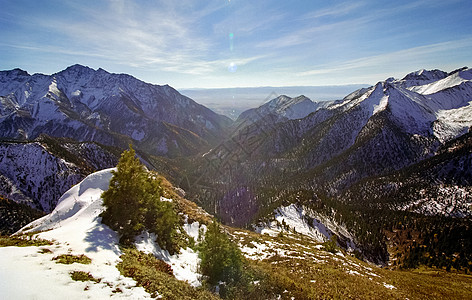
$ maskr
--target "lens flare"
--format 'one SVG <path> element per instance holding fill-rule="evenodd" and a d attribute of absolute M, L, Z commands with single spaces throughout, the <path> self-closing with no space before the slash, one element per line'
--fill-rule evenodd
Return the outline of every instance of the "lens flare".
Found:
<path fill-rule="evenodd" d="M 236 72 L 237 68 L 237 66 L 233 61 L 228 67 L 228 71 L 232 73 Z"/>

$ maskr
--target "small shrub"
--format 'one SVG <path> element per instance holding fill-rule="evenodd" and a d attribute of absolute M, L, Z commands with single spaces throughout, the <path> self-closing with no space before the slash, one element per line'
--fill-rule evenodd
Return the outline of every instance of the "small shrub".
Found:
<path fill-rule="evenodd" d="M 329 241 L 323 243 L 323 248 L 324 250 L 332 253 L 336 253 L 338 248 L 337 245 L 337 239 L 336 235 L 332 235 L 332 236 Z"/>
<path fill-rule="evenodd" d="M 0 247 L 16 246 L 18 247 L 39 246 L 45 246 L 54 244 L 50 241 L 33 237 L 32 233 L 27 235 L 13 236 L 0 236 Z"/>
<path fill-rule="evenodd" d="M 45 254 L 52 253 L 52 252 L 51 250 L 47 248 L 42 248 L 44 249 L 40 249 L 39 253 L 41 254 Z"/>
<path fill-rule="evenodd" d="M 92 274 L 90 272 L 78 271 L 74 271 L 70 273 L 72 280 L 77 281 L 81 281 L 83 282 L 88 281 L 92 281 L 98 283 L 102 280 L 100 279 L 94 278 Z"/>
<path fill-rule="evenodd" d="M 56 262 L 56 263 L 67 264 L 77 263 L 84 264 L 89 264 L 91 263 L 91 259 L 88 257 L 82 254 L 81 255 L 77 255 L 63 254 L 64 255 L 60 255 L 53 258 Z"/>
<path fill-rule="evenodd" d="M 221 281 L 231 284 L 238 281 L 242 275 L 243 257 L 240 250 L 237 245 L 232 242 L 225 233 L 220 230 L 220 225 L 214 222 L 209 225 L 203 241 L 199 245 L 199 256 L 201 260 L 200 267 L 202 274 L 208 276 L 208 282 L 213 285 Z"/>

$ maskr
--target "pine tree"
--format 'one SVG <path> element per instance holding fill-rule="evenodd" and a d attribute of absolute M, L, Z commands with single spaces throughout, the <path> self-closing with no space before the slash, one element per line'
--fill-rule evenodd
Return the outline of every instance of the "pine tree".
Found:
<path fill-rule="evenodd" d="M 147 174 L 145 169 L 136 156 L 134 149 L 130 145 L 130 150 L 123 152 L 117 166 L 117 170 L 112 172 L 113 176 L 110 182 L 109 189 L 102 193 L 103 204 L 107 208 L 102 214 L 102 222 L 121 234 L 121 242 L 127 242 L 144 228 L 142 214 L 143 201 L 146 193 L 146 182 Z"/>
<path fill-rule="evenodd" d="M 208 226 L 208 229 L 205 235 L 205 240 L 200 245 L 199 257 L 201 258 L 200 267 L 201 274 L 208 276 L 208 282 L 211 284 L 216 284 L 221 281 L 231 284 L 238 281 L 242 274 L 243 260 L 240 249 L 232 242 L 230 240 L 226 234 L 220 230 L 220 225 L 214 222 Z"/>
<path fill-rule="evenodd" d="M 173 202 L 161 201 L 163 190 L 159 181 L 149 172 L 145 168 L 136 156 L 135 152 L 130 145 L 130 150 L 123 152 L 117 166 L 117 170 L 112 172 L 113 176 L 110 182 L 109 189 L 102 194 L 103 202 L 106 209 L 102 214 L 102 222 L 107 225 L 121 235 L 120 242 L 124 244 L 128 244 L 132 242 L 135 236 L 145 229 L 157 235 L 156 242 L 164 249 L 168 250 L 171 255 L 179 250 L 182 245 L 183 233 L 179 234 L 180 220 L 174 209 Z"/>

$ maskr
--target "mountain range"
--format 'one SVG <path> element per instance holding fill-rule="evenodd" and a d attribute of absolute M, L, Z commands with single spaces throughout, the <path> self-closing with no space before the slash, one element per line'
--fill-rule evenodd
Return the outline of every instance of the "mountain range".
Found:
<path fill-rule="evenodd" d="M 225 129 L 231 122 L 229 118 L 217 114 L 179 93 L 168 85 L 162 86 L 145 83 L 127 74 L 111 74 L 102 69 L 95 70 L 79 65 L 74 65 L 60 72 L 50 75 L 37 74 L 31 75 L 20 69 L 0 72 L 0 137 L 9 139 L 32 140 L 44 133 L 52 136 L 73 138 L 78 141 L 95 141 L 108 145 L 122 147 L 133 144 L 149 153 L 170 156 L 195 154 L 224 136 Z"/>
<path fill-rule="evenodd" d="M 292 98 L 281 96 L 258 108 L 249 110 L 241 114 L 231 136 L 200 159 L 200 165 L 211 164 L 212 168 L 203 168 L 204 175 L 218 177 L 222 186 L 229 185 L 233 189 L 260 191 L 274 185 L 271 197 L 263 196 L 265 204 L 275 201 L 291 187 L 320 191 L 331 196 L 338 195 L 355 183 L 365 178 L 388 174 L 413 165 L 438 154 L 443 145 L 467 133 L 472 125 L 472 84 L 471 80 L 472 70 L 465 68 L 448 73 L 437 70 L 414 72 L 399 80 L 390 78 L 371 87 L 357 90 L 341 100 L 318 105 L 303 97 Z M 242 216 L 248 221 L 250 204 L 246 213 L 230 211 L 237 208 L 230 204 L 227 211 L 216 212 L 223 216 L 229 215 L 226 220 L 236 220 Z M 214 201 L 225 202 L 224 194 Z M 217 178 L 209 178 L 206 185 Z M 251 199 L 258 198 L 252 194 Z M 210 171 L 218 168 L 218 172 Z"/>
<path fill-rule="evenodd" d="M 321 241 L 337 236 L 339 245 L 368 260 L 381 264 L 390 264 L 393 258 L 392 243 L 385 242 L 392 232 L 407 232 L 411 235 L 423 228 L 428 234 L 444 236 L 446 232 L 433 226 L 439 217 L 450 230 L 469 226 L 472 200 L 471 182 L 472 69 L 464 68 L 449 72 L 437 70 L 412 72 L 401 79 L 390 78 L 373 86 L 359 89 L 336 101 L 316 102 L 304 96 L 292 97 L 281 95 L 260 106 L 241 113 L 236 121 L 215 113 L 169 87 L 145 83 L 129 75 L 114 74 L 77 65 L 52 75 L 30 74 L 18 69 L 0 72 L 0 171 L 3 196 L 47 212 L 52 211 L 63 192 L 93 171 L 114 166 L 122 150 L 132 143 L 148 168 L 155 169 L 185 191 L 187 197 L 218 217 L 226 224 L 259 231 L 280 232 L 290 229 L 288 215 L 297 217 L 306 228 L 302 231 Z M 449 259 L 464 241 L 467 230 L 461 230 L 461 234 L 445 253 Z M 410 248 L 396 248 L 407 262 L 418 245 L 410 241 Z M 422 237 L 424 243 L 434 243 L 429 237 Z"/>
<path fill-rule="evenodd" d="M 91 174 L 63 194 L 59 203 L 52 212 L 26 225 L 18 232 L 10 237 L 0 236 L 0 260 L 2 280 L 0 284 L 3 297 L 9 299 L 140 299 L 271 299 L 335 299 L 342 298 L 365 299 L 422 299 L 432 297 L 452 299 L 465 299 L 469 297 L 472 281 L 469 275 L 459 274 L 438 270 L 392 270 L 361 261 L 331 242 L 319 243 L 313 229 L 306 225 L 301 217 L 304 213 L 291 205 L 278 211 L 277 219 L 289 226 L 291 230 L 264 229 L 263 235 L 238 228 L 222 227 L 239 250 L 239 257 L 244 263 L 245 276 L 236 279 L 237 283 L 220 282 L 215 285 L 209 284 L 202 271 L 201 247 L 211 236 L 207 234 L 214 219 L 194 204 L 177 195 L 172 185 L 161 178 L 166 197 L 161 199 L 175 203 L 182 221 L 180 237 L 194 241 L 195 245 L 183 246 L 175 254 L 171 254 L 157 242 L 155 234 L 144 231 L 136 237 L 131 246 L 119 243 L 119 234 L 103 223 L 101 213 L 106 209 L 101 194 L 108 189 L 115 169 L 105 169 Z M 222 253 L 211 253 L 218 259 Z"/>

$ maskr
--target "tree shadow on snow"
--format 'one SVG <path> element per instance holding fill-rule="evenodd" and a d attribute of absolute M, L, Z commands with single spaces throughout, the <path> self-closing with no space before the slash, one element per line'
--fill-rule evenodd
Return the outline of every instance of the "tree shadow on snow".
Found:
<path fill-rule="evenodd" d="M 100 225 L 95 227 L 86 234 L 85 241 L 90 245 L 86 249 L 87 252 L 96 252 L 104 250 L 108 250 L 113 251 L 116 255 L 120 255 L 119 247 L 117 246 L 118 242 L 118 238 L 116 233 L 106 226 Z"/>

